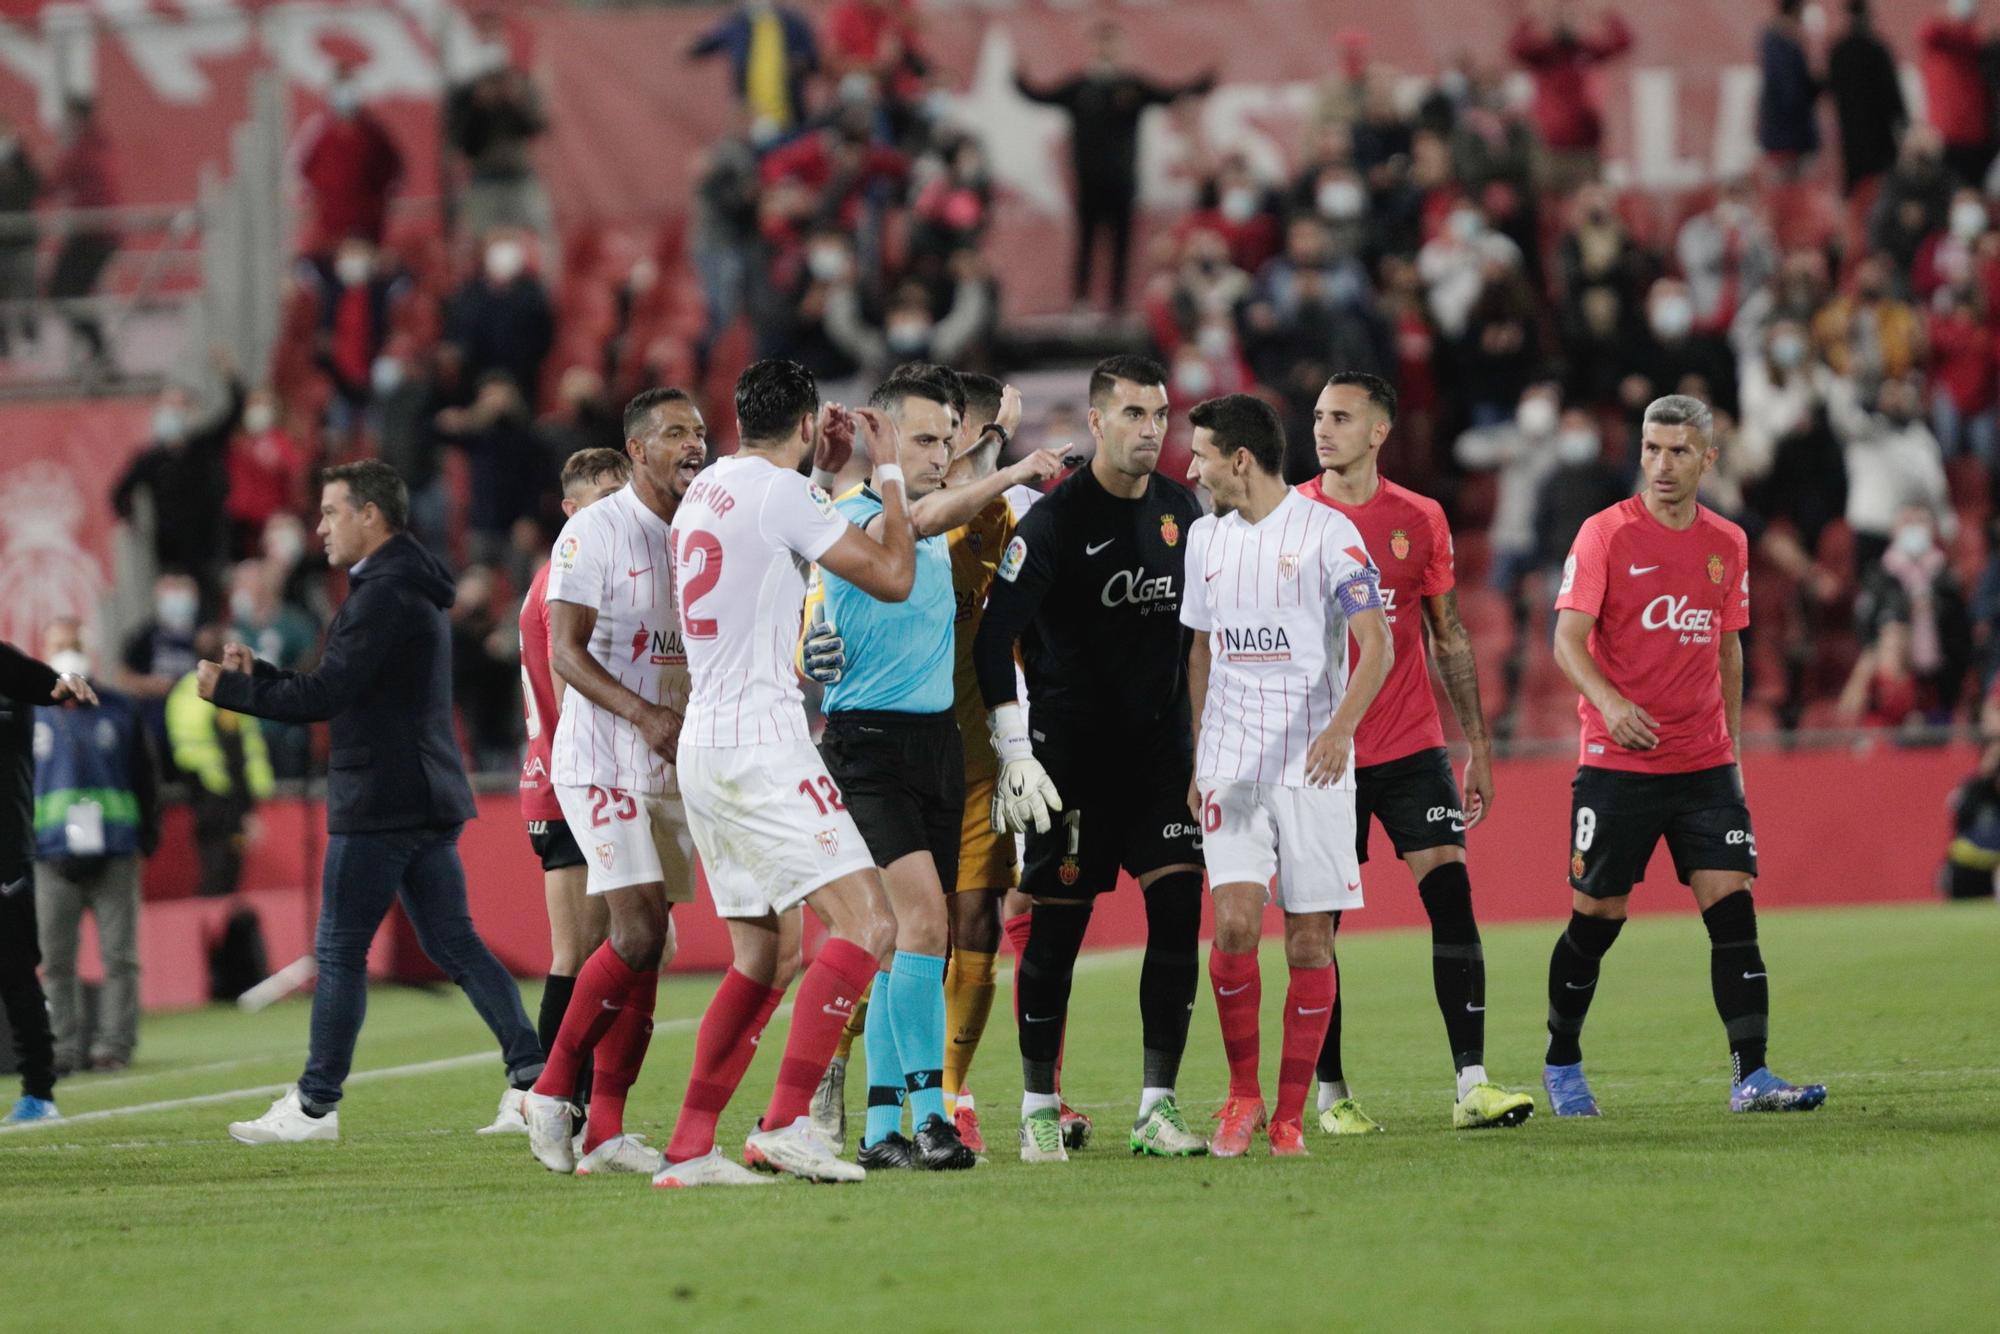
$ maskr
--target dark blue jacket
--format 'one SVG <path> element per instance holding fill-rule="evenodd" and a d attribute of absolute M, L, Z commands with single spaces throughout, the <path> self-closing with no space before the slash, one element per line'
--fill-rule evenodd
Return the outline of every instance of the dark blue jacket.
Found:
<path fill-rule="evenodd" d="M 1765 152 L 1803 155 L 1818 151 L 1820 143 L 1815 104 L 1823 88 L 1812 74 L 1805 48 L 1795 39 L 1773 25 L 1760 34 L 1759 46 L 1761 82 L 1757 114 L 1757 139 Z"/>
<path fill-rule="evenodd" d="M 109 689 L 99 689 L 97 708 L 43 706 L 36 709 L 34 741 L 36 858 L 59 861 L 73 856 L 68 837 L 67 811 L 78 802 L 95 802 L 102 812 L 103 848 L 96 856 L 150 855 L 159 843 L 158 780 L 154 752 L 133 700 Z"/>
<path fill-rule="evenodd" d="M 225 671 L 219 679 L 214 700 L 220 708 L 284 722 L 330 721 L 328 830 L 336 834 L 457 825 L 473 818 L 476 812 L 453 729 L 450 632 L 446 611 L 456 597 L 451 573 L 408 533 L 399 533 L 353 570 L 351 592 L 330 627 L 320 664 L 309 673 L 284 672 L 260 660 L 254 677 Z"/>
<path fill-rule="evenodd" d="M 787 68 L 787 98 L 792 114 L 791 130 L 798 130 L 805 117 L 804 78 L 820 68 L 811 20 L 794 10 L 781 6 L 775 10 L 782 28 Z M 726 53 L 731 65 L 732 86 L 739 99 L 746 96 L 746 75 L 754 29 L 751 17 L 741 11 L 731 14 L 691 45 L 686 56 L 695 60 L 719 52 Z"/>

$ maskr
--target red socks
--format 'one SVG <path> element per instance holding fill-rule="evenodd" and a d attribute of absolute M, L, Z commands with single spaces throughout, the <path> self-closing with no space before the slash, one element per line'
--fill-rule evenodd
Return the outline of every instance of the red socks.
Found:
<path fill-rule="evenodd" d="M 1215 946 L 1209 955 L 1209 972 L 1217 1006 L 1230 1075 L 1230 1097 L 1261 1098 L 1259 1075 L 1259 1012 L 1261 1000 L 1261 980 L 1257 953 L 1231 954 Z"/>
<path fill-rule="evenodd" d="M 727 971 L 701 1022 L 687 1092 L 666 1153 L 668 1163 L 681 1163 L 708 1153 L 714 1146 L 717 1121 L 744 1076 L 755 1053 L 758 1036 L 784 994 L 779 989 L 763 986 L 733 968 Z"/>
<path fill-rule="evenodd" d="M 1274 1120 L 1301 1120 L 1306 1096 L 1314 1076 L 1314 1067 L 1327 1033 L 1336 991 L 1335 971 L 1329 966 L 1321 968 L 1292 968 L 1285 1003 L 1280 1070 Z"/>
<path fill-rule="evenodd" d="M 534 1085 L 534 1093 L 566 1099 L 575 1096 L 579 1072 L 586 1056 L 597 1047 L 624 1008 L 627 998 L 646 976 L 628 967 L 606 942 L 592 954 L 576 977 L 570 1003 L 566 1008 L 552 1049 L 546 1055 L 546 1066 Z"/>
<path fill-rule="evenodd" d="M 799 985 L 788 1040 L 771 1100 L 762 1123 L 766 1130 L 783 1129 L 808 1113 L 811 1097 L 826 1070 L 850 1014 L 877 972 L 877 961 L 856 943 L 835 936 L 824 943 Z"/>
<path fill-rule="evenodd" d="M 627 1095 L 637 1078 L 651 1040 L 659 979 L 658 971 L 642 975 L 596 1048 L 592 1092 L 584 1143 L 586 1154 L 605 1141 L 623 1133 L 622 1117 Z"/>

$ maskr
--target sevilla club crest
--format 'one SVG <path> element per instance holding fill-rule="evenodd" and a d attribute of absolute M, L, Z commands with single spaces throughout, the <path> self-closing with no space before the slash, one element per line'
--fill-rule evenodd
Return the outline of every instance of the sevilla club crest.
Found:
<path fill-rule="evenodd" d="M 1070 855 L 1065 855 L 1061 860 L 1058 871 L 1059 881 L 1065 886 L 1073 886 L 1080 877 L 1080 867 L 1077 857 Z"/>
<path fill-rule="evenodd" d="M 1180 530 L 1175 516 L 1168 514 L 1160 516 L 1161 537 L 1164 543 L 1170 547 L 1177 546 L 1180 534 Z"/>
<path fill-rule="evenodd" d="M 596 844 L 594 849 L 601 866 L 608 871 L 612 869 L 615 855 L 615 846 L 610 842 Z"/>
<path fill-rule="evenodd" d="M 822 852 L 830 858 L 838 855 L 839 845 L 838 832 L 832 829 L 820 830 L 816 835 L 816 840 Z"/>
<path fill-rule="evenodd" d="M 1297 577 L 1301 557 L 1295 553 L 1283 553 L 1278 560 L 1278 569 L 1282 579 L 1291 580 Z"/>
<path fill-rule="evenodd" d="M 1400 528 L 1392 531 L 1390 535 L 1390 549 L 1395 558 L 1400 561 L 1408 558 L 1411 548 L 1410 540 L 1406 531 Z"/>
<path fill-rule="evenodd" d="M 1718 555 L 1712 554 L 1707 558 L 1706 569 L 1711 582 L 1717 585 L 1722 584 L 1725 576 L 1725 565 L 1723 559 Z"/>

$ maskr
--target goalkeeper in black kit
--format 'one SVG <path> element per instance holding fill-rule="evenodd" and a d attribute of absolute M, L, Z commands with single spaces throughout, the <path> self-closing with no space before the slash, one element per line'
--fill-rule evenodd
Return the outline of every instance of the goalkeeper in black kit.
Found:
<path fill-rule="evenodd" d="M 1097 365 L 1089 382 L 1089 423 L 1096 454 L 1028 512 L 1002 556 L 973 651 L 1000 771 L 994 825 L 1026 835 L 1022 889 L 1035 903 L 1018 985 L 1024 1088 L 1020 1142 L 1023 1162 L 1065 1162 L 1055 1079 L 1075 964 L 1096 895 L 1115 889 L 1121 867 L 1135 877 L 1145 895 L 1148 935 L 1140 986 L 1144 1057 L 1141 1100 L 1129 1146 L 1136 1155 L 1185 1156 L 1206 1153 L 1205 1139 L 1187 1128 L 1174 1088 L 1199 980 L 1198 939 L 1202 874 L 1197 832 L 1185 804 L 1193 767 L 1186 663 L 1189 633 L 1179 624 L 1186 534 L 1202 511 L 1189 489 L 1156 473 L 1170 412 L 1163 369 L 1144 357 L 1114 357 Z M 1028 688 L 1028 711 L 1017 703 L 1014 648 L 1018 640 Z"/>

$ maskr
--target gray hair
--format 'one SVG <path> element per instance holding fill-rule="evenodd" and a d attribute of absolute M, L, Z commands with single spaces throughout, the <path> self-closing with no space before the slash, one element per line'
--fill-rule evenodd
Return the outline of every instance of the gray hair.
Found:
<path fill-rule="evenodd" d="M 1706 444 L 1713 441 L 1713 415 L 1708 405 L 1690 395 L 1670 394 L 1653 400 L 1646 408 L 1641 425 L 1687 426 Z"/>

